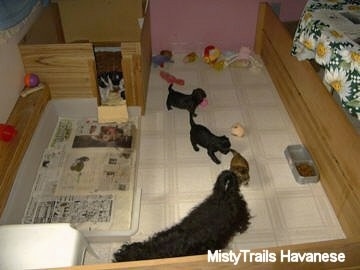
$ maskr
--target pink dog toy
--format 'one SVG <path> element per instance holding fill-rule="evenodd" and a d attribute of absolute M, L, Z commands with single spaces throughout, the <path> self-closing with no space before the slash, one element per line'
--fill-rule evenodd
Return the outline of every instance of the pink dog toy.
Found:
<path fill-rule="evenodd" d="M 172 83 L 180 85 L 184 85 L 184 80 L 176 78 L 176 77 L 164 71 L 160 71 L 160 76 L 170 84 L 172 84 Z"/>
<path fill-rule="evenodd" d="M 208 103 L 207 99 L 203 99 L 203 101 L 199 104 L 201 108 L 202 107 L 203 108 L 207 106 L 208 104 Z"/>

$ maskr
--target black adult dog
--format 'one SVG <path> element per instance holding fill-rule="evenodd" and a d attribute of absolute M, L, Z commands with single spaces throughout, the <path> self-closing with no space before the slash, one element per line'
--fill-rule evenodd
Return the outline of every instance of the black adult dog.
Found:
<path fill-rule="evenodd" d="M 166 230 L 157 233 L 144 242 L 137 242 L 130 244 L 126 244 L 114 253 L 114 262 L 175 257 L 205 254 L 210 250 L 213 251 L 225 248 L 233 237 L 237 232 L 244 233 L 250 224 L 250 214 L 245 200 L 239 191 L 239 187 L 236 175 L 228 169 L 220 173 L 214 186 L 212 194 L 196 207 L 179 223 Z"/>
<path fill-rule="evenodd" d="M 191 94 L 184 94 L 175 90 L 172 88 L 173 84 L 170 84 L 168 88 L 168 95 L 166 103 L 168 111 L 169 110 L 171 110 L 173 106 L 174 107 L 181 109 L 185 109 L 189 111 L 193 117 L 197 116 L 195 112 L 196 109 L 199 104 L 203 102 L 206 98 L 206 94 L 204 90 L 200 88 L 197 88 L 193 90 Z"/>
<path fill-rule="evenodd" d="M 230 151 L 231 145 L 229 138 L 224 135 L 222 136 L 217 136 L 212 133 L 209 129 L 202 125 L 196 124 L 190 114 L 190 124 L 191 128 L 190 133 L 190 138 L 192 146 L 195 151 L 199 151 L 199 147 L 196 145 L 199 145 L 207 149 L 207 152 L 211 159 L 217 164 L 221 163 L 219 159 L 215 156 L 215 152 L 219 151 L 224 154 L 226 154 Z"/>

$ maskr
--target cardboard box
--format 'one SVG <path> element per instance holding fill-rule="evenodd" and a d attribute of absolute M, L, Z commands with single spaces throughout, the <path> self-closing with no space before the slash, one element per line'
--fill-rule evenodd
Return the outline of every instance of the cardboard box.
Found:
<path fill-rule="evenodd" d="M 121 47 L 121 64 L 125 85 L 126 102 L 128 106 L 139 106 L 144 114 L 145 108 L 152 53 L 151 47 L 150 16 L 146 1 L 140 0 L 118 0 L 114 1 L 104 0 L 59 0 L 44 9 L 19 46 L 24 66 L 26 72 L 37 74 L 42 82 L 49 86 L 52 98 L 85 98 L 96 97 L 100 106 L 100 100 L 97 85 L 97 73 L 94 52 L 94 46 L 99 45 L 109 46 L 114 45 Z"/>

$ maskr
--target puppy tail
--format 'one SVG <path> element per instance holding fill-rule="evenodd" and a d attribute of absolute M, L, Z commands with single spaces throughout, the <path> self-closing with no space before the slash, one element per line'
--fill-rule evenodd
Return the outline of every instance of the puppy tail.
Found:
<path fill-rule="evenodd" d="M 223 170 L 219 175 L 215 184 L 214 188 L 214 192 L 225 195 L 227 193 L 237 192 L 239 191 L 239 187 L 237 179 L 237 177 L 234 173 L 229 170 Z"/>

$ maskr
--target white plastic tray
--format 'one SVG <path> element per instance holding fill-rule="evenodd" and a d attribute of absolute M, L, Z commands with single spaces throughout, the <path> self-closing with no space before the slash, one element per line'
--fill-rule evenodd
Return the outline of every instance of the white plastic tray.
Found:
<path fill-rule="evenodd" d="M 80 118 L 82 117 L 97 118 L 97 100 L 94 98 L 82 98 L 80 99 L 65 99 L 51 100 L 44 111 L 28 148 L 18 170 L 17 175 L 5 208 L 0 218 L 0 224 L 4 225 L 11 224 L 20 224 L 26 208 L 32 189 L 37 174 L 37 170 L 40 163 L 43 151 L 47 146 L 55 128 L 59 117 L 67 117 Z M 91 242 L 116 241 L 128 241 L 132 235 L 136 233 L 138 229 L 140 209 L 141 189 L 137 186 L 136 175 L 136 168 L 135 171 L 135 180 L 130 225 L 129 229 L 123 230 L 106 230 L 102 231 L 98 230 L 82 230 L 83 235 Z M 136 116 L 140 114 L 136 107 L 129 107 L 129 116 Z M 135 155 L 138 157 L 138 153 Z"/>

